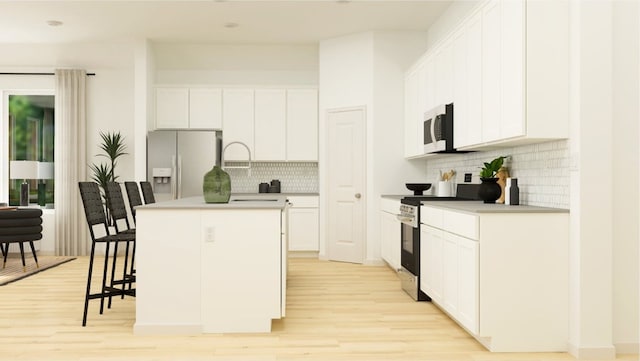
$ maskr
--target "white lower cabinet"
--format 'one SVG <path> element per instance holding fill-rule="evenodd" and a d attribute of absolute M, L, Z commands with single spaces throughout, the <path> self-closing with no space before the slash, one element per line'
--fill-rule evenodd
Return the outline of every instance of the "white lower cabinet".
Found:
<path fill-rule="evenodd" d="M 420 286 L 421 290 L 431 297 L 433 302 L 437 304 L 455 319 L 471 333 L 477 333 L 478 317 L 477 305 L 478 295 L 477 281 L 478 277 L 478 259 L 477 254 L 478 242 L 457 235 L 422 223 L 421 228 L 421 282 Z M 475 249 L 475 257 L 470 252 Z"/>
<path fill-rule="evenodd" d="M 492 352 L 563 352 L 567 350 L 568 328 L 568 262 L 569 214 L 564 210 L 530 207 L 530 211 L 523 211 L 522 206 L 514 207 L 517 212 L 511 212 L 503 206 L 496 205 L 495 211 L 471 211 L 463 206 L 458 210 L 451 206 L 421 206 L 421 290 L 431 297 L 433 302 Z"/>
<path fill-rule="evenodd" d="M 380 233 L 381 237 L 381 256 L 388 265 L 396 271 L 400 270 L 401 264 L 401 222 L 397 219 L 396 215 L 399 211 L 400 207 L 400 199 L 395 199 L 381 198 L 381 213 L 380 225 L 381 229 Z"/>
<path fill-rule="evenodd" d="M 420 239 L 421 243 L 420 252 L 420 289 L 431 297 L 432 301 L 438 304 L 443 304 L 443 298 L 444 265 L 443 258 L 443 234 L 442 230 L 431 227 L 432 226 L 421 225 L 421 232 Z"/>
<path fill-rule="evenodd" d="M 478 333 L 479 317 L 478 303 L 479 299 L 479 242 L 450 234 L 450 239 L 457 239 L 457 281 L 458 283 L 456 312 L 459 322 L 472 333 Z"/>
<path fill-rule="evenodd" d="M 318 207 L 319 201 L 319 196 L 297 196 L 293 197 L 287 197 L 293 206 L 289 209 L 288 228 L 289 251 L 319 251 L 319 211 Z"/>

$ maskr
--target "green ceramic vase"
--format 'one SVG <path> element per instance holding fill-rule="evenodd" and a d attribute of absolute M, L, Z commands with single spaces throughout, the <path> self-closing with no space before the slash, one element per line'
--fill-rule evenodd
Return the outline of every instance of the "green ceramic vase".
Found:
<path fill-rule="evenodd" d="M 231 192 L 231 183 L 229 174 L 220 167 L 216 166 L 204 175 L 203 188 L 204 199 L 206 203 L 228 203 Z"/>

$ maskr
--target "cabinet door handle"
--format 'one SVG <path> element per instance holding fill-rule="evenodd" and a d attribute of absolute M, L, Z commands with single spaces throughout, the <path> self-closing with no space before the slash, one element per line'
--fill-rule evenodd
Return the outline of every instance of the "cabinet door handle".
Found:
<path fill-rule="evenodd" d="M 360 193 L 356 193 L 355 196 L 356 199 L 360 199 L 361 198 L 361 194 Z"/>

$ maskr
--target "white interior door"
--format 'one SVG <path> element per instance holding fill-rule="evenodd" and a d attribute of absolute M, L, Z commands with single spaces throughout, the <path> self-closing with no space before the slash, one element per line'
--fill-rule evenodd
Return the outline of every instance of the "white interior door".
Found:
<path fill-rule="evenodd" d="M 328 125 L 328 198 L 329 202 L 328 211 L 328 258 L 332 260 L 356 263 L 363 263 L 365 246 L 365 199 L 363 194 L 365 183 L 366 162 L 365 133 L 365 108 L 350 108 L 346 109 L 328 111 L 327 119 Z"/>

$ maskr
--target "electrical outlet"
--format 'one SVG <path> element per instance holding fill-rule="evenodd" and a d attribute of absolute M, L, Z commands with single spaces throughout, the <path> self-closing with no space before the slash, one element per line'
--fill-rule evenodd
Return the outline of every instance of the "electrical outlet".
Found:
<path fill-rule="evenodd" d="M 207 242 L 214 242 L 214 237 L 215 231 L 214 233 L 215 228 L 213 227 L 205 227 L 204 232 L 204 241 Z"/>
<path fill-rule="evenodd" d="M 464 176 L 464 182 L 468 182 L 467 183 L 472 181 L 472 174 L 470 173 L 465 173 Z"/>

